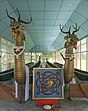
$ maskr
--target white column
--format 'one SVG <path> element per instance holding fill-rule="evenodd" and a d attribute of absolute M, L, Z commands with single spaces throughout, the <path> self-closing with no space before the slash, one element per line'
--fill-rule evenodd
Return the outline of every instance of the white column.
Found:
<path fill-rule="evenodd" d="M 15 80 L 15 98 L 18 98 L 18 84 Z"/>
<path fill-rule="evenodd" d="M 29 67 L 25 65 L 26 73 L 26 77 L 25 90 L 25 101 L 27 101 L 29 97 Z"/>

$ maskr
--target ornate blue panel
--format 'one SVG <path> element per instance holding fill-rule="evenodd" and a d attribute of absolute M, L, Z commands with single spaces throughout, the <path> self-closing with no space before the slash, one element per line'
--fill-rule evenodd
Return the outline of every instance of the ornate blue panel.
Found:
<path fill-rule="evenodd" d="M 63 87 L 63 72 L 61 68 L 34 68 L 33 71 L 33 99 L 62 99 L 64 98 Z"/>

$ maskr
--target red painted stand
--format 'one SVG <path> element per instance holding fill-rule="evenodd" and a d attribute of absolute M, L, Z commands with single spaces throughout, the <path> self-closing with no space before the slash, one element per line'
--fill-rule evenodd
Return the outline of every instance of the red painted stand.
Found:
<path fill-rule="evenodd" d="M 45 105 L 58 105 L 59 101 L 55 99 L 49 99 L 47 100 L 41 99 L 37 100 L 36 101 L 36 106 L 40 106 L 38 107 Z"/>

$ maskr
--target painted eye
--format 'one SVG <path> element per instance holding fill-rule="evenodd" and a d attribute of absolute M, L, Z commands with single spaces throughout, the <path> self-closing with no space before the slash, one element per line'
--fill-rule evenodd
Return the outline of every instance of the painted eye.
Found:
<path fill-rule="evenodd" d="M 20 27 L 18 26 L 15 28 L 18 29 Z"/>

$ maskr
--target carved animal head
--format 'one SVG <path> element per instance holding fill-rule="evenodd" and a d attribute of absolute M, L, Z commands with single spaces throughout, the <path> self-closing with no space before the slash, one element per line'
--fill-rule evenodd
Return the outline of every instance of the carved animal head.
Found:
<path fill-rule="evenodd" d="M 63 31 L 63 29 L 64 27 L 61 28 L 61 24 L 60 27 L 61 32 L 65 33 L 67 35 L 63 38 L 66 39 L 65 47 L 67 47 L 71 45 L 75 46 L 73 47 L 76 48 L 77 42 L 79 40 L 76 34 L 75 34 L 80 28 L 79 26 L 77 29 L 77 22 L 74 27 L 73 25 L 73 27 L 75 30 L 71 33 L 70 29 L 71 31 L 71 25 L 68 31 L 67 32 Z"/>
<path fill-rule="evenodd" d="M 21 31 L 24 30 L 24 25 L 23 27 L 21 23 L 28 24 L 30 24 L 32 21 L 32 17 L 29 19 L 31 20 L 27 22 L 20 19 L 20 14 L 17 8 L 18 16 L 18 20 L 17 22 L 15 18 L 10 16 L 8 13 L 7 8 L 6 10 L 7 15 L 10 19 L 10 26 L 12 30 L 12 35 L 15 39 L 16 38 L 16 34 L 19 32 L 23 32 Z"/>

